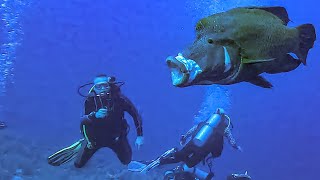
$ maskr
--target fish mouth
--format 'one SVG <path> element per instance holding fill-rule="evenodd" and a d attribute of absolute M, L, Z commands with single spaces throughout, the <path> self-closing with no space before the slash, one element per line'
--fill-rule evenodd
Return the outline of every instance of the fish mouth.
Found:
<path fill-rule="evenodd" d="M 183 87 L 190 86 L 192 82 L 196 77 L 198 74 L 202 72 L 202 71 L 198 64 L 193 60 L 185 58 L 180 52 L 177 57 L 169 56 L 166 60 L 167 66 L 170 68 L 171 72 L 172 84 L 175 86 L 179 87 Z"/>
<path fill-rule="evenodd" d="M 182 62 L 178 60 L 174 57 L 173 56 L 169 56 L 166 60 L 167 65 L 170 69 L 171 73 L 172 84 L 175 86 L 179 87 L 183 87 L 184 84 L 186 84 L 189 78 L 189 73 L 188 75 L 187 67 Z"/>

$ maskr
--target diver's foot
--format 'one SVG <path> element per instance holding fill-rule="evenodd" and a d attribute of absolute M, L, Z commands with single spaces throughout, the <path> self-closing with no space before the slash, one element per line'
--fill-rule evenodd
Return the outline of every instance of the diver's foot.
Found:
<path fill-rule="evenodd" d="M 211 171 L 206 178 L 205 180 L 211 180 L 214 176 L 214 175 Z"/>

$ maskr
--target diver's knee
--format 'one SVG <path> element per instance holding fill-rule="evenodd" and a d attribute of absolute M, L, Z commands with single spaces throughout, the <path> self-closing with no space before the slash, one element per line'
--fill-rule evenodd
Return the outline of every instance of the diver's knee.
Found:
<path fill-rule="evenodd" d="M 120 160 L 123 165 L 128 165 L 132 160 L 132 158 L 131 157 L 124 159 Z"/>
<path fill-rule="evenodd" d="M 188 168 L 193 168 L 195 164 L 194 162 L 188 161 L 186 162 L 185 163 Z"/>
<path fill-rule="evenodd" d="M 85 165 L 82 163 L 83 164 L 76 162 L 74 162 L 74 166 L 77 168 L 81 168 Z"/>

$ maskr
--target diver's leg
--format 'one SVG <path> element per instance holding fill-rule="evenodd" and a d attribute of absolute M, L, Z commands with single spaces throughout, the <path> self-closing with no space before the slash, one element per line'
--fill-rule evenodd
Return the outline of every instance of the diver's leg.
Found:
<path fill-rule="evenodd" d="M 132 150 L 127 138 L 128 137 L 124 137 L 120 139 L 115 143 L 115 144 L 110 147 L 116 154 L 119 160 L 120 160 L 122 164 L 127 165 L 131 162 L 132 158 Z"/>
<path fill-rule="evenodd" d="M 189 159 L 185 161 L 186 165 L 190 168 L 191 168 L 198 164 L 204 159 L 203 156 L 197 155 L 199 154 L 194 154 L 192 157 L 188 158 Z"/>
<path fill-rule="evenodd" d="M 82 146 L 80 150 L 74 163 L 74 165 L 76 168 L 80 168 L 84 166 L 93 155 L 98 149 L 98 148 L 91 149 L 87 148 L 87 142 L 85 139 L 82 144 Z"/>
<path fill-rule="evenodd" d="M 160 165 L 171 164 L 177 163 L 185 160 L 187 155 L 186 151 L 183 148 L 182 150 L 174 152 L 172 155 L 165 158 L 160 159 Z"/>
<path fill-rule="evenodd" d="M 181 149 L 182 150 L 177 151 L 171 156 L 163 160 L 162 160 L 161 164 L 169 164 L 173 163 L 182 162 L 186 163 L 190 168 L 197 164 L 202 160 L 200 156 L 198 155 L 203 154 L 198 152 L 200 150 L 196 148 L 191 144 L 188 144 Z"/>
<path fill-rule="evenodd" d="M 204 160 L 208 153 L 205 151 L 204 150 L 192 145 L 190 145 L 190 148 L 189 146 L 187 153 L 188 151 L 188 156 L 187 156 L 185 161 L 184 161 L 189 168 L 191 168 L 198 164 L 203 160 Z"/>

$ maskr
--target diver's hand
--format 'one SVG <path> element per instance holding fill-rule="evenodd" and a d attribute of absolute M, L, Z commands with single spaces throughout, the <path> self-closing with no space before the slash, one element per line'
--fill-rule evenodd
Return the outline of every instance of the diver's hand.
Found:
<path fill-rule="evenodd" d="M 107 114 L 107 109 L 103 108 L 99 109 L 95 114 L 95 117 L 98 118 L 104 118 Z"/>
<path fill-rule="evenodd" d="M 180 145 L 183 146 L 186 142 L 186 136 L 185 135 L 181 135 L 180 140 Z"/>
<path fill-rule="evenodd" d="M 90 149 L 94 149 L 94 147 L 92 143 L 90 142 L 87 143 L 87 148 Z"/>
<path fill-rule="evenodd" d="M 241 146 L 237 146 L 236 149 L 241 152 L 243 152 L 243 150 Z"/>
<path fill-rule="evenodd" d="M 216 113 L 216 114 L 225 115 L 226 113 L 224 109 L 222 108 L 217 108 Z"/>
<path fill-rule="evenodd" d="M 139 151 L 140 147 L 144 144 L 144 137 L 142 136 L 138 136 L 136 139 L 135 144 Z"/>

